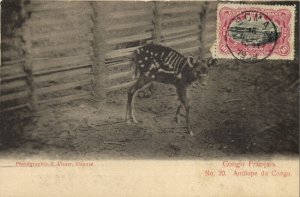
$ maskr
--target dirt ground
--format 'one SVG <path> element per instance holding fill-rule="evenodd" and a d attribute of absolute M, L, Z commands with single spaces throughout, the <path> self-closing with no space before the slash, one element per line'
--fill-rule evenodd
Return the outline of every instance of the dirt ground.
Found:
<path fill-rule="evenodd" d="M 33 157 L 41 157 L 61 159 L 81 158 L 100 159 L 157 159 L 216 158 L 232 156 L 247 156 L 299 155 L 299 110 L 297 85 L 298 75 L 298 62 L 283 62 L 277 61 L 265 63 L 245 64 L 235 60 L 231 61 L 220 61 L 217 66 L 212 68 L 206 81 L 207 86 L 190 87 L 189 92 L 191 107 L 191 124 L 195 136 L 191 137 L 186 133 L 184 111 L 182 111 L 182 123 L 175 123 L 174 116 L 178 103 L 174 86 L 155 83 L 153 94 L 149 97 L 140 96 L 136 99 L 135 110 L 139 125 L 129 125 L 125 124 L 126 89 L 110 93 L 105 101 L 87 100 L 81 100 L 60 105 L 52 106 L 38 112 L 33 119 L 13 123 L 13 143 L 8 143 L 4 140 L 0 140 L 0 157 L 16 157 L 20 158 Z"/>

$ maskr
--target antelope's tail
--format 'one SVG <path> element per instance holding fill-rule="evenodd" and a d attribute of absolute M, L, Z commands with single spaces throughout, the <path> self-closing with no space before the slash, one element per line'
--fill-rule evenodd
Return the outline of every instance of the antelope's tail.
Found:
<path fill-rule="evenodd" d="M 134 53 L 130 58 L 130 69 L 132 72 L 132 79 L 134 80 L 138 78 L 140 73 L 139 74 L 139 70 L 136 63 L 136 56 Z"/>
<path fill-rule="evenodd" d="M 137 66 L 136 67 L 137 63 L 136 53 L 135 50 L 132 54 L 132 55 L 126 57 L 126 61 L 127 59 L 130 63 L 129 62 L 130 66 L 130 70 L 132 74 L 132 79 L 134 80 L 138 78 L 140 74 L 140 72 Z"/>
<path fill-rule="evenodd" d="M 138 69 L 136 65 L 137 64 L 134 64 L 135 68 L 134 69 L 134 75 L 133 73 L 132 78 L 133 80 L 138 78 L 139 74 Z"/>

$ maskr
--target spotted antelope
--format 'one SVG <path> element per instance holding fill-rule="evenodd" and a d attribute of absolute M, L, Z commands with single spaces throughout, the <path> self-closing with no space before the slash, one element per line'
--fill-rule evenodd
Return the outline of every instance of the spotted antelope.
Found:
<path fill-rule="evenodd" d="M 190 56 L 186 57 L 175 50 L 166 46 L 150 44 L 141 47 L 136 50 L 133 55 L 133 64 L 135 67 L 135 75 L 138 79 L 128 91 L 128 98 L 126 116 L 127 124 L 132 122 L 137 123 L 133 112 L 134 98 L 137 92 L 151 84 L 151 82 L 156 81 L 163 83 L 175 85 L 177 93 L 180 103 L 176 111 L 175 120 L 179 123 L 179 114 L 182 106 L 185 108 L 187 129 L 192 137 L 193 133 L 191 129 L 189 113 L 190 108 L 187 96 L 187 87 L 207 75 L 209 66 L 214 62 L 212 61 L 195 61 L 193 57 Z"/>

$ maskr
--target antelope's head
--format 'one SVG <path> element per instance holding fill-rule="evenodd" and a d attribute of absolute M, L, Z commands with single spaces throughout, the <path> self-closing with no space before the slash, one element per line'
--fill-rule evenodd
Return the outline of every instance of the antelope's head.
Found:
<path fill-rule="evenodd" d="M 199 57 L 196 61 L 192 56 L 189 56 L 188 59 L 188 63 L 189 67 L 193 69 L 195 77 L 198 79 L 200 79 L 208 75 L 209 67 L 213 66 L 216 62 L 218 60 L 210 58 L 204 59 L 200 59 Z"/>

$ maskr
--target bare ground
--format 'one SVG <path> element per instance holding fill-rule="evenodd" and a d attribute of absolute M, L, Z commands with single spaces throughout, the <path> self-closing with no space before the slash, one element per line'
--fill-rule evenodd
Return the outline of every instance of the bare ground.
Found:
<path fill-rule="evenodd" d="M 191 106 L 191 123 L 195 136 L 191 137 L 186 133 L 184 113 L 182 111 L 182 123 L 177 123 L 173 120 L 178 103 L 174 87 L 167 85 L 156 83 L 154 93 L 149 97 L 137 97 L 135 108 L 138 125 L 128 125 L 124 122 L 126 102 L 126 90 L 110 93 L 105 101 L 81 100 L 60 105 L 52 106 L 38 112 L 35 117 L 23 121 L 10 123 L 10 139 L 14 141 L 0 140 L 0 150 L 1 157 L 15 157 L 19 158 L 34 157 L 59 158 L 67 159 L 76 158 L 107 159 L 116 158 L 133 159 L 208 158 L 216 158 L 232 156 L 254 156 L 299 155 L 299 110 L 297 86 L 298 74 L 298 63 L 289 63 L 275 62 L 271 63 L 243 64 L 237 61 L 224 61 L 212 69 L 206 81 L 207 85 L 189 89 L 189 94 Z"/>

